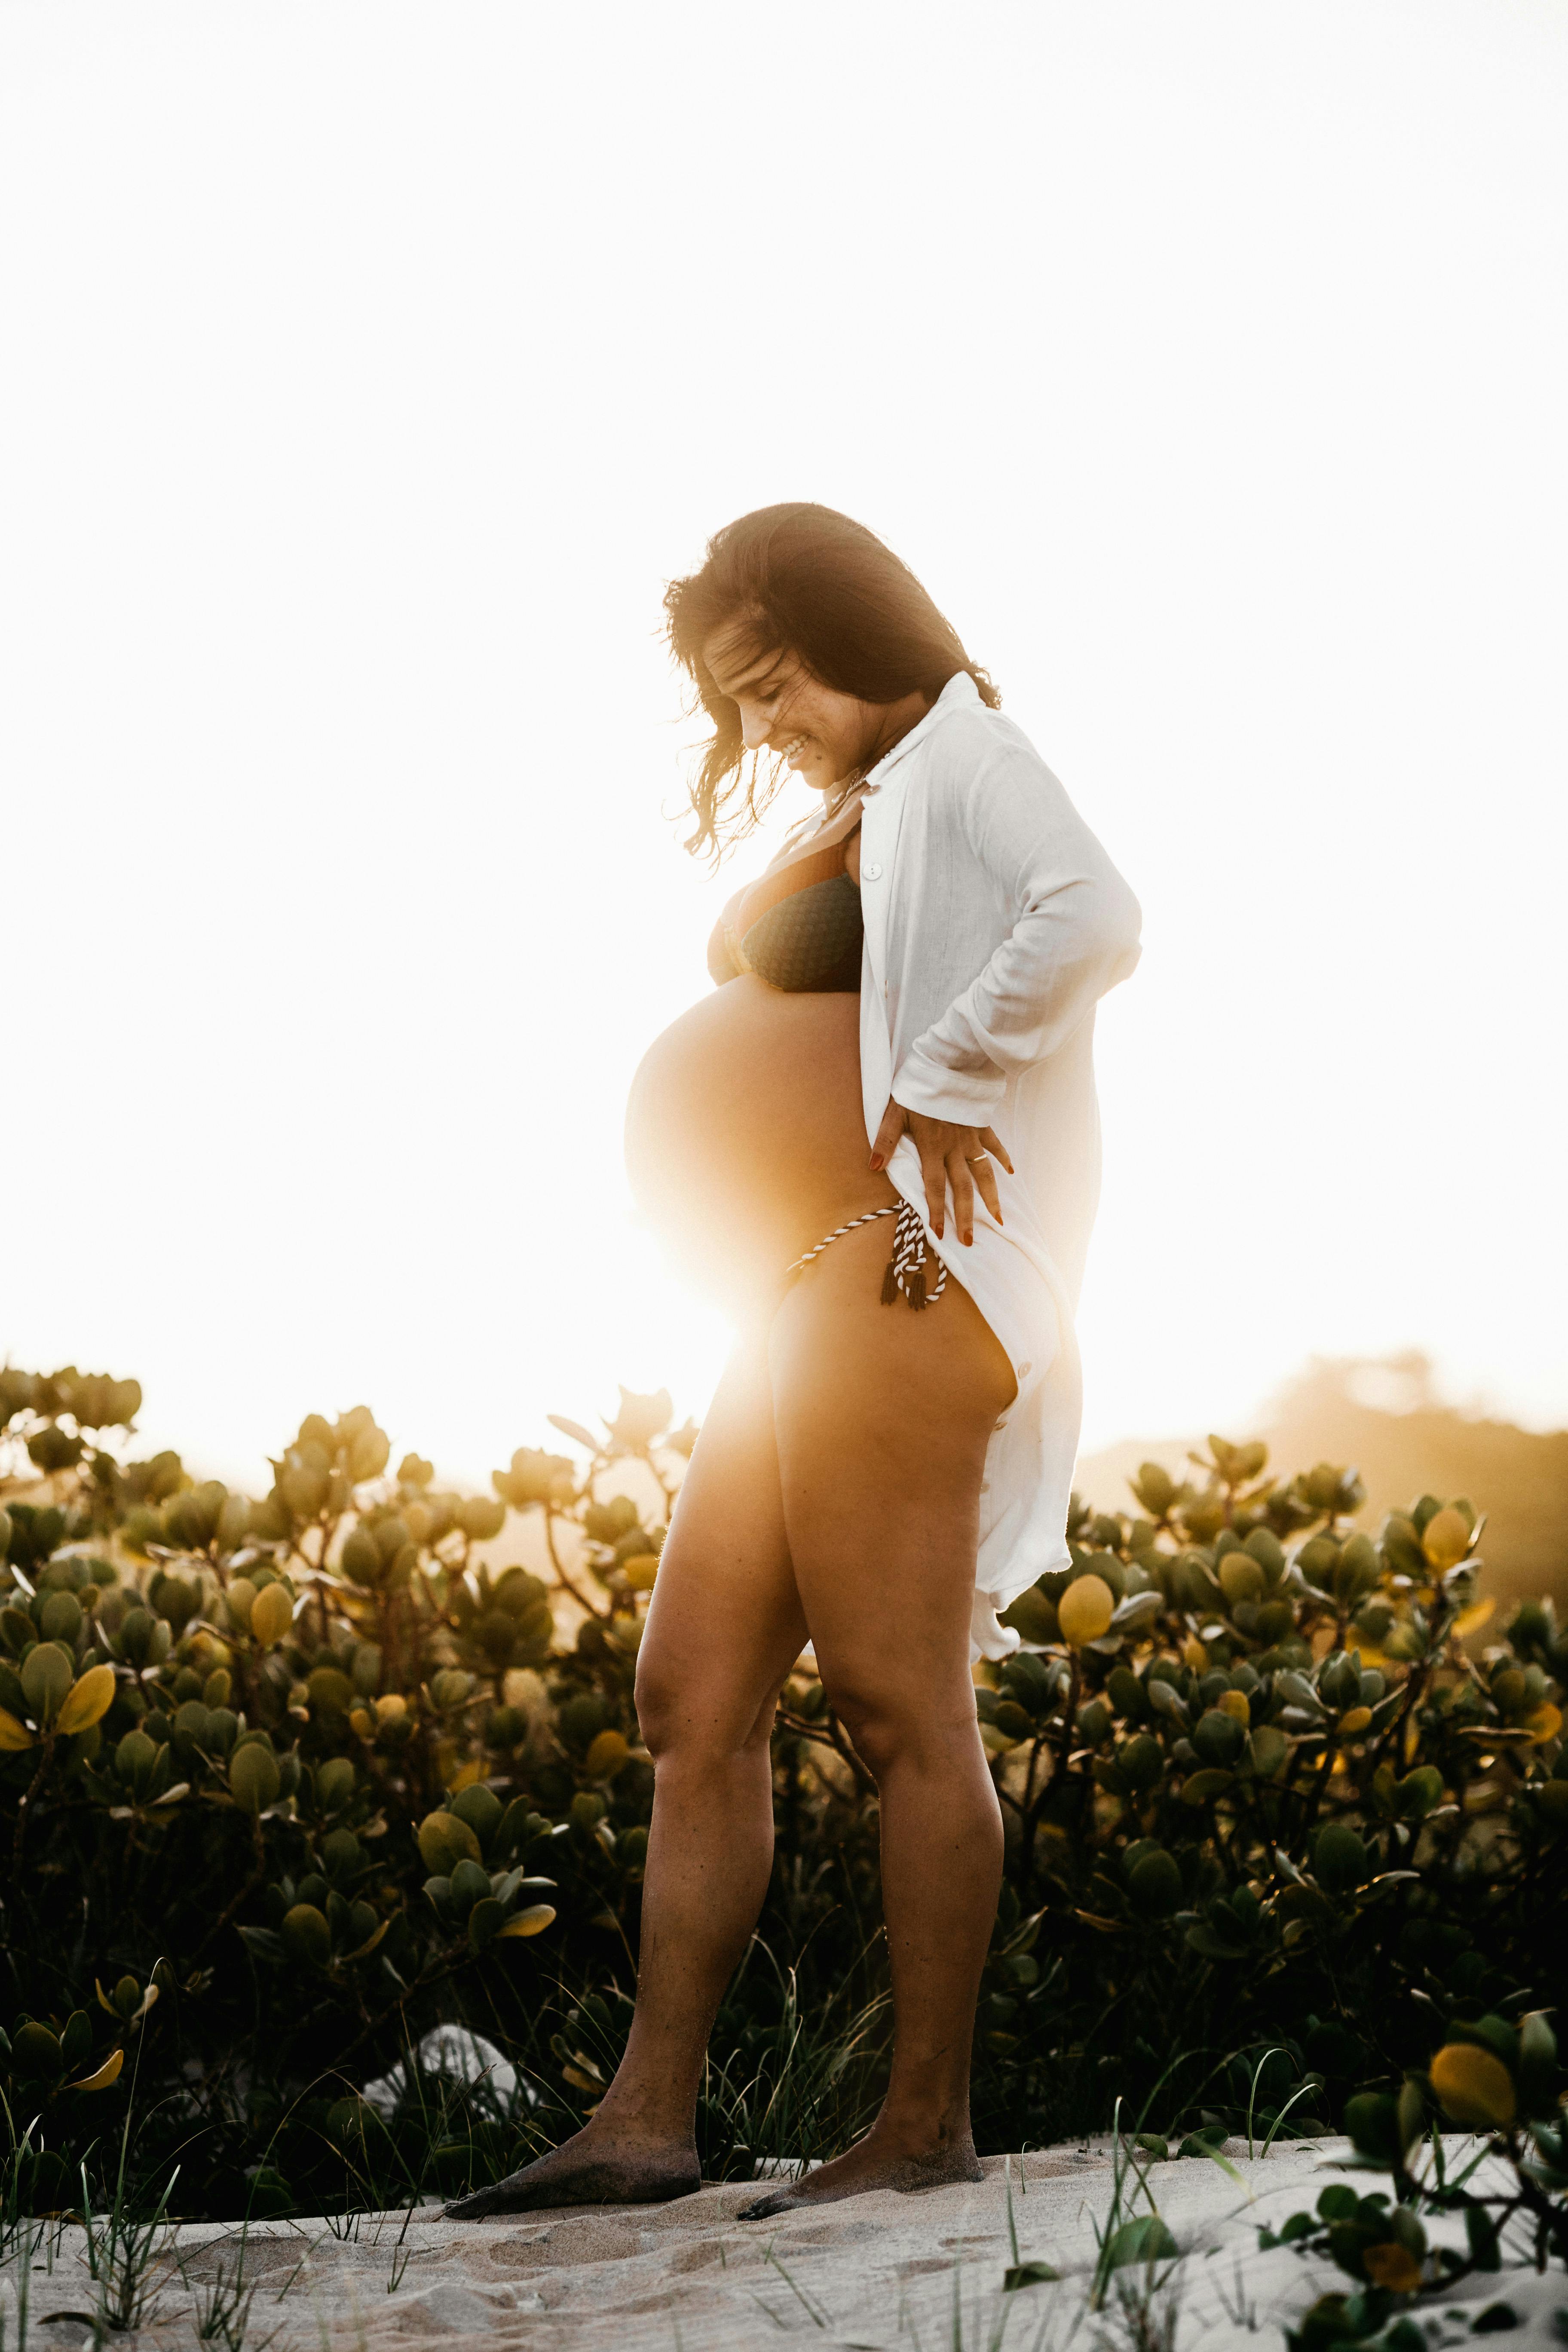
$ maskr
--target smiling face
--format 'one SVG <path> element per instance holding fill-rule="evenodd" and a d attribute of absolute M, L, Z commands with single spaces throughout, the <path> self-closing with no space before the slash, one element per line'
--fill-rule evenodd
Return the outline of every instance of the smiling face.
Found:
<path fill-rule="evenodd" d="M 755 628 L 744 619 L 721 625 L 701 646 L 701 661 L 719 689 L 737 705 L 746 749 L 777 754 L 813 788 L 825 793 L 850 775 L 864 772 L 925 714 L 926 698 L 917 692 L 890 706 L 868 702 L 824 685 L 793 652 L 760 646 Z"/>

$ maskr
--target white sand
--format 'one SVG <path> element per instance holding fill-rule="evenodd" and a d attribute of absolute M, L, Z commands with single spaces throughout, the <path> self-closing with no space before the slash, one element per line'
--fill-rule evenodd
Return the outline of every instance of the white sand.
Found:
<path fill-rule="evenodd" d="M 244 2352 L 403 2352 L 422 2339 L 591 2352 L 728 2352 L 795 2338 L 824 2352 L 859 2347 L 902 2352 L 1061 2352 L 1061 2347 L 1171 2347 L 1182 2352 L 1264 2352 L 1321 2292 L 1352 2285 L 1330 2264 L 1279 2248 L 1259 2252 L 1256 2231 L 1313 2205 L 1326 2181 L 1348 2179 L 1363 2192 L 1386 2187 L 1386 2176 L 1339 2169 L 1350 2144 L 1341 2138 L 1277 2146 L 1267 2160 L 1247 2159 L 1243 2140 L 1225 2147 L 1245 2185 L 1201 2158 L 1154 2165 L 1148 2185 L 1182 2254 L 1157 2268 L 1151 2335 L 1135 2335 L 1113 2289 L 1099 2314 L 1087 2308 L 1096 2254 L 1095 2220 L 1105 2222 L 1113 2182 L 1108 2139 L 1012 2158 L 1014 2220 L 1021 2259 L 1049 2262 L 1061 2281 L 1004 2293 L 1010 2252 L 1004 2158 L 987 2158 L 984 2182 L 911 2194 L 877 2193 L 762 2224 L 734 2219 L 759 2189 L 732 2183 L 658 2207 L 576 2210 L 459 2225 L 429 2206 L 413 2213 L 360 2217 L 341 2238 L 323 2221 L 253 2224 L 244 2247 L 246 2285 L 254 2284 Z M 8 2352 L 75 2352 L 93 2340 L 85 2318 L 49 2320 L 49 2313 L 91 2314 L 98 2302 L 79 2227 L 68 2227 L 34 2251 L 24 2283 L 16 2249 L 0 2272 L 0 2341 Z M 138 2334 L 108 2341 L 201 2352 L 197 2328 L 216 2281 L 232 2280 L 242 2250 L 237 2227 L 186 2224 L 166 2233 L 153 2272 L 159 2284 Z M 1520 2324 L 1501 2340 L 1510 2347 L 1561 2345 L 1552 2314 L 1568 2308 L 1568 2273 L 1534 2273 L 1522 2241 L 1508 2245 L 1501 2273 L 1472 2278 L 1415 2313 L 1435 2347 L 1463 2341 L 1486 2305 L 1506 2301 Z M 1430 2241 L 1463 2246 L 1458 2221 L 1428 2223 Z M 1451 2174 L 1475 2147 L 1457 2137 L 1444 2143 Z M 25 2285 L 30 2305 L 26 2344 L 18 2332 L 17 2293 Z M 212 2352 L 239 2352 L 216 2335 Z M 1142 2289 L 1141 2271 L 1116 2274 Z"/>

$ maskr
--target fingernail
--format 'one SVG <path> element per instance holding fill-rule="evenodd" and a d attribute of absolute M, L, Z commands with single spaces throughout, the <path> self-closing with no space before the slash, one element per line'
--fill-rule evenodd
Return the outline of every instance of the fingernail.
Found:
<path fill-rule="evenodd" d="M 873 1153 L 870 1159 L 870 1167 L 873 1171 L 879 1171 L 883 1165 L 883 1160 L 880 1154 Z"/>

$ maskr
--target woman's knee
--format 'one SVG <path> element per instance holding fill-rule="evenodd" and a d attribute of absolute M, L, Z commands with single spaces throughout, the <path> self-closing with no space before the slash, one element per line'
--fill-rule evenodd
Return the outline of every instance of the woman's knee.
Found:
<path fill-rule="evenodd" d="M 837 1673 L 823 1668 L 823 1682 L 829 1701 L 866 1768 L 879 1780 L 903 1760 L 925 1759 L 974 1743 L 976 1717 L 972 1696 L 935 1693 L 929 1684 L 918 1687 L 848 1671 Z"/>
<path fill-rule="evenodd" d="M 654 1670 L 639 1658 L 634 1690 L 634 1703 L 641 1741 L 655 1759 L 669 1750 L 679 1734 L 680 1719 L 679 1692 L 675 1680 Z"/>
<path fill-rule="evenodd" d="M 642 1740 L 655 1762 L 686 1757 L 712 1766 L 767 1748 L 778 1695 L 773 1690 L 762 1696 L 685 1670 L 668 1669 L 660 1660 L 639 1658 L 635 1691 L 635 1705 Z"/>

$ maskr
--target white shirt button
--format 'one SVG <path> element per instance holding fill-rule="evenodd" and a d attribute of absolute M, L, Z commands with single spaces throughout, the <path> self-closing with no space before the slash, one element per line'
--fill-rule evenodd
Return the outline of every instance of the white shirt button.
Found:
<path fill-rule="evenodd" d="M 1032 1370 L 1032 1363 L 1026 1361 L 1018 1366 L 1019 1378 L 1027 1377 Z"/>
<path fill-rule="evenodd" d="M 880 878 L 883 869 L 879 863 L 873 862 L 861 866 L 861 877 L 863 880 L 874 881 Z"/>

